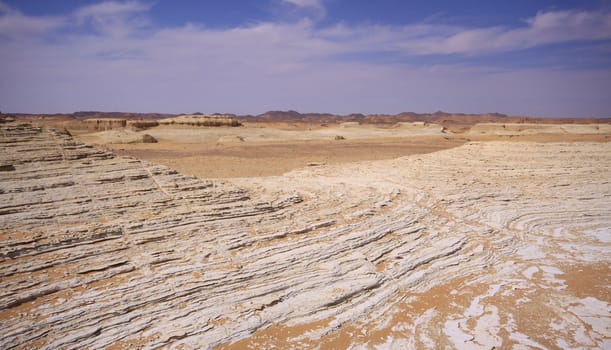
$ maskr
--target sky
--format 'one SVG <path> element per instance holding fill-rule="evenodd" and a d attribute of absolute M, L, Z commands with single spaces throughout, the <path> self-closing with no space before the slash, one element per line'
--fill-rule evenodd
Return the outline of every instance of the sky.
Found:
<path fill-rule="evenodd" d="M 342 114 L 419 112 L 499 113 L 543 117 L 611 117 L 611 1 L 453 0 L 217 0 L 140 0 L 112 1 L 66 0 L 0 0 L 0 111 L 7 113 L 69 113 L 77 111 L 258 114 L 270 110 L 291 110 Z"/>

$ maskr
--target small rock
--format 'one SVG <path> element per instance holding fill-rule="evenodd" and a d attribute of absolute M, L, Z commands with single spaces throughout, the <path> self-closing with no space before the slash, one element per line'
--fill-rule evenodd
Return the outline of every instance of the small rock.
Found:
<path fill-rule="evenodd" d="M 145 143 L 156 143 L 158 142 L 157 139 L 152 136 L 148 134 L 144 134 L 142 137 L 142 142 Z"/>

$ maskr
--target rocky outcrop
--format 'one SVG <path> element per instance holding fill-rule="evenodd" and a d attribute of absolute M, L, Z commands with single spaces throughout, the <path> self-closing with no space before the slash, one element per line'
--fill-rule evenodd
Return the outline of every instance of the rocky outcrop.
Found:
<path fill-rule="evenodd" d="M 227 126 L 234 127 L 242 125 L 233 115 L 216 114 L 214 115 L 183 115 L 171 118 L 168 118 L 159 120 L 159 124 L 164 125 L 189 126 L 218 127 L 221 126 Z"/>
<path fill-rule="evenodd" d="M 148 134 L 144 134 L 143 136 L 142 134 L 142 143 L 157 143 L 158 141 L 157 139 L 152 136 Z"/>
<path fill-rule="evenodd" d="M 127 126 L 135 130 L 140 130 L 147 129 L 153 127 L 159 126 L 159 122 L 155 120 L 128 120 L 127 122 Z"/>
<path fill-rule="evenodd" d="M 125 128 L 130 128 L 134 130 L 142 130 L 158 126 L 159 122 L 156 120 L 132 120 L 117 118 L 92 118 L 81 120 L 70 118 L 72 119 L 54 121 L 53 119 L 46 120 L 48 119 L 37 120 L 37 124 L 42 124 L 46 126 L 66 128 L 76 130 L 102 131 L 115 130 L 121 130 Z"/>
<path fill-rule="evenodd" d="M 487 123 L 483 123 L 472 126 L 468 133 L 469 135 L 503 135 L 518 136 L 525 135 L 548 134 L 554 134 L 558 135 L 567 134 L 591 134 L 607 135 L 611 134 L 611 124 L 533 124 L 529 123 L 517 124 Z"/>
<path fill-rule="evenodd" d="M 102 119 L 86 119 L 83 121 L 85 125 L 88 130 L 94 130 L 99 131 L 117 129 L 123 128 L 127 126 L 127 119 L 105 118 Z"/>
<path fill-rule="evenodd" d="M 609 339 L 609 304 L 607 288 L 573 291 L 569 276 L 579 266 L 608 274 L 611 215 L 611 153 L 608 144 L 471 143 L 455 149 L 389 161 L 367 162 L 352 165 L 311 167 L 279 177 L 225 181 L 209 181 L 185 176 L 171 169 L 130 158 L 121 158 L 74 141 L 68 134 L 10 123 L 0 126 L 0 164 L 11 164 L 15 170 L 0 172 L 0 348 L 104 348 L 109 346 L 154 348 L 271 347 L 335 347 L 384 345 L 397 348 L 491 348 L 518 344 L 537 347 L 604 346 Z"/>

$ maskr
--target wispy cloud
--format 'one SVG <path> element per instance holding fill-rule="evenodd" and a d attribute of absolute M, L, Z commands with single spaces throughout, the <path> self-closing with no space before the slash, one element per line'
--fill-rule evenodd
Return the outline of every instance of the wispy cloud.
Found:
<path fill-rule="evenodd" d="M 323 0 L 281 0 L 281 3 L 293 7 L 294 10 L 305 11 L 310 15 L 314 15 L 314 18 L 319 19 L 325 17 L 326 13 L 326 9 L 323 3 Z"/>
<path fill-rule="evenodd" d="M 137 1 L 120 2 L 110 1 L 80 8 L 61 17 L 38 17 L 25 15 L 0 2 L 0 37 L 34 39 L 54 34 L 53 40 L 0 40 L 0 81 L 12 83 L 0 85 L 0 104 L 20 106 L 39 104 L 43 112 L 63 104 L 69 111 L 83 108 L 92 109 L 154 110 L 179 112 L 209 108 L 215 111 L 252 113 L 274 108 L 290 108 L 344 112 L 390 112 L 447 109 L 467 112 L 476 111 L 475 104 L 487 111 L 524 113 L 528 110 L 509 109 L 509 95 L 534 111 L 535 104 L 520 86 L 524 84 L 554 91 L 543 95 L 541 103 L 551 105 L 560 94 L 564 97 L 573 91 L 589 103 L 592 110 L 611 109 L 603 94 L 611 88 L 610 72 L 511 71 L 511 76 L 520 77 L 524 82 L 512 82 L 503 68 L 471 66 L 462 59 L 442 67 L 410 63 L 413 57 L 428 55 L 455 57 L 483 56 L 552 44 L 576 41 L 607 40 L 611 38 L 611 15 L 605 12 L 583 11 L 541 11 L 517 28 L 499 27 L 471 28 L 427 23 L 415 23 L 398 26 L 374 24 L 355 25 L 337 24 L 322 26 L 308 15 L 291 22 L 262 22 L 220 30 L 193 23 L 175 27 L 156 28 L 147 16 L 152 3 Z M 389 53 L 402 57 L 401 63 L 379 64 L 366 58 L 371 53 Z M 317 8 L 324 5 L 319 1 L 291 0 L 290 6 L 301 8 Z M 551 114 L 564 106 L 535 110 L 541 114 Z M 91 26 L 94 31 L 66 30 Z M 557 88 L 564 79 L 567 91 L 562 92 Z M 356 55 L 356 59 L 345 61 L 341 56 Z M 589 89 L 580 88 L 590 80 Z"/>
<path fill-rule="evenodd" d="M 440 24 L 420 23 L 395 26 L 373 24 L 353 25 L 338 24 L 325 27 L 316 26 L 307 18 L 287 23 L 265 22 L 222 30 L 211 30 L 196 24 L 187 24 L 181 27 L 155 29 L 147 27 L 151 24 L 146 15 L 153 5 L 138 1 L 117 2 L 108 1 L 83 7 L 62 17 L 44 17 L 26 16 L 0 2 L 0 33 L 11 35 L 19 33 L 34 36 L 67 26 L 80 26 L 91 24 L 97 32 L 109 37 L 123 36 L 144 29 L 149 29 L 139 42 L 130 41 L 137 46 L 144 45 L 153 40 L 168 40 L 171 46 L 181 43 L 187 45 L 198 42 L 215 51 L 230 51 L 248 47 L 250 55 L 267 52 L 290 58 L 336 55 L 342 53 L 393 52 L 406 55 L 474 55 L 496 53 L 531 48 L 551 44 L 578 41 L 611 40 L 611 13 L 588 11 L 555 11 L 539 12 L 533 17 L 525 20 L 523 26 L 515 28 L 501 27 L 470 28 Z M 324 8 L 320 0 L 281 0 L 294 6 L 306 8 Z M 122 46 L 122 41 L 105 42 L 100 38 L 102 46 L 111 45 Z"/>
<path fill-rule="evenodd" d="M 61 27 L 66 24 L 66 19 L 63 17 L 48 17 L 50 16 L 39 17 L 25 16 L 19 11 L 10 7 L 2 2 L 0 2 L 0 38 L 13 39 L 28 36 L 34 36 L 44 34 Z"/>
<path fill-rule="evenodd" d="M 527 19 L 524 26 L 517 28 L 496 27 L 478 28 L 449 28 L 440 34 L 434 26 L 420 26 L 419 31 L 424 30 L 424 35 L 419 38 L 407 38 L 400 40 L 399 47 L 413 54 L 464 54 L 471 55 L 485 53 L 505 52 L 513 50 L 530 48 L 544 45 L 576 41 L 611 39 L 611 13 L 587 11 L 550 11 L 546 12 L 539 12 L 535 17 Z M 412 27 L 408 26 L 403 29 L 409 33 Z M 400 35 L 395 31 L 395 35 L 400 39 Z"/>
<path fill-rule="evenodd" d="M 79 8 L 74 12 L 73 17 L 74 21 L 79 25 L 90 23 L 96 31 L 113 36 L 125 36 L 130 34 L 136 29 L 147 26 L 149 23 L 146 16 L 141 16 L 141 14 L 146 12 L 151 9 L 151 4 L 135 1 L 120 2 L 114 1 L 108 1 Z"/>
<path fill-rule="evenodd" d="M 322 1 L 320 0 L 282 0 L 283 2 L 291 4 L 300 7 L 307 7 L 322 8 L 323 6 Z"/>
<path fill-rule="evenodd" d="M 110 16 L 121 15 L 129 13 L 148 11 L 151 7 L 151 5 L 136 1 L 119 2 L 115 1 L 108 1 L 100 3 L 82 7 L 76 10 L 74 14 L 78 19 L 103 17 Z"/>

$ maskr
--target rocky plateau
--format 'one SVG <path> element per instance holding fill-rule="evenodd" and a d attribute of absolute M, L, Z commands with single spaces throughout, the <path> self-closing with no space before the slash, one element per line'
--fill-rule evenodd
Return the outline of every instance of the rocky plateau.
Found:
<path fill-rule="evenodd" d="M 435 348 L 484 349 L 611 348 L 611 144 L 603 142 L 470 142 L 452 149 L 394 159 L 303 168 L 280 176 L 210 180 L 187 176 L 169 168 L 133 158 L 124 157 L 78 142 L 65 132 L 11 121 L 0 126 L 0 349 L 140 349 L 380 348 L 409 349 Z"/>

